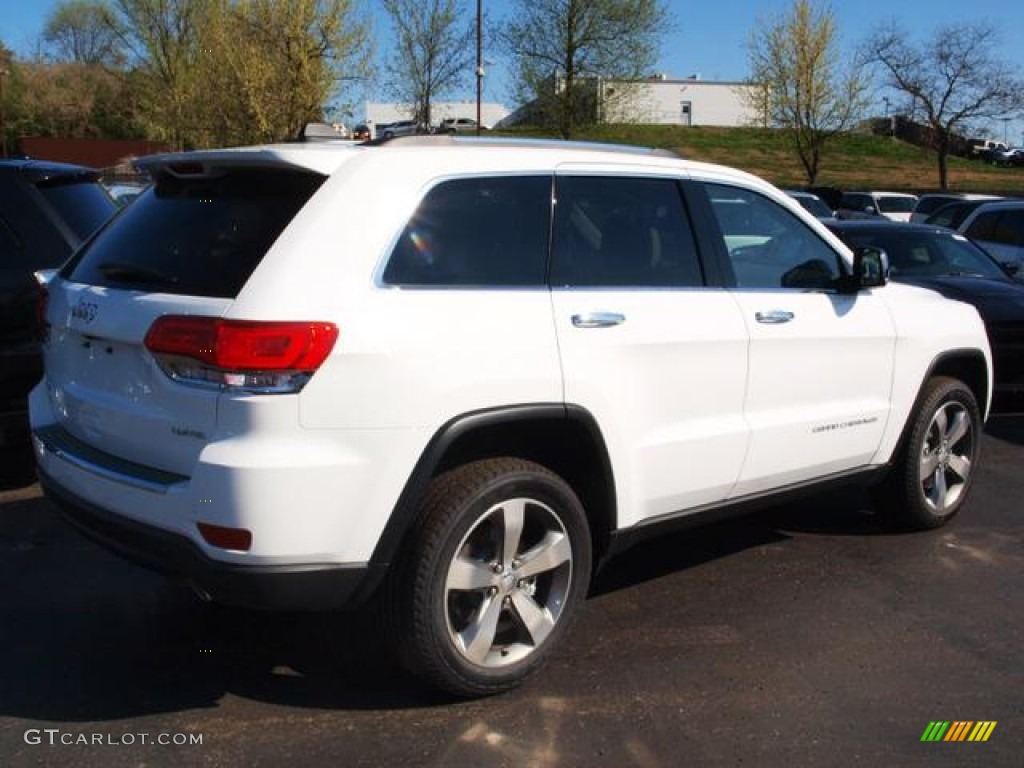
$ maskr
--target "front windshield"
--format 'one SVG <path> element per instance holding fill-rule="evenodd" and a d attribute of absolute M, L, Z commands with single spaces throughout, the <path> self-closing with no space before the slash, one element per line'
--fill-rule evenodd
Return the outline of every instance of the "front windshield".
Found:
<path fill-rule="evenodd" d="M 893 276 L 922 276 L 967 275 L 1003 279 L 1008 279 L 1006 275 L 988 255 L 960 234 L 934 231 L 899 231 L 895 229 L 884 232 L 845 232 L 843 238 L 851 247 L 873 246 L 885 250 L 889 259 L 890 271 Z"/>

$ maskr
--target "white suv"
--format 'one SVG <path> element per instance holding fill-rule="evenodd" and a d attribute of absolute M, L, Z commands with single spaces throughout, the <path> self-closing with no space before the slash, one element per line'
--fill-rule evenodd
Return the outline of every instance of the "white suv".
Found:
<path fill-rule="evenodd" d="M 189 581 L 203 596 L 238 604 L 294 608 L 339 607 L 377 599 L 400 659 L 419 675 L 458 695 L 486 694 L 513 687 L 552 654 L 585 594 L 594 566 L 637 539 L 708 512 L 739 511 L 829 483 L 881 481 L 881 502 L 912 528 L 938 527 L 961 509 L 971 483 L 993 378 L 985 330 L 973 308 L 908 285 L 887 284 L 884 254 L 867 250 L 855 256 L 789 197 L 748 174 L 647 150 L 435 136 L 393 140 L 379 146 L 287 145 L 157 156 L 141 162 L 156 182 L 65 265 L 49 284 L 45 378 L 31 395 L 31 414 L 42 485 L 73 522 L 125 556 Z"/>

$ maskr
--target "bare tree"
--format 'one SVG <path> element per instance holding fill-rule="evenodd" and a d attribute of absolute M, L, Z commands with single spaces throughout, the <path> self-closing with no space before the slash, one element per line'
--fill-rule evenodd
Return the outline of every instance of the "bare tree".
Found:
<path fill-rule="evenodd" d="M 627 84 L 650 74 L 656 62 L 661 38 L 672 29 L 666 11 L 660 0 L 514 0 L 510 17 L 498 29 L 500 45 L 513 59 L 516 75 L 515 89 L 520 100 L 533 102 L 539 122 L 555 126 L 563 138 L 569 139 L 580 126 L 598 121 L 601 112 L 600 95 L 605 90 L 600 81 L 620 81 L 619 94 L 628 91 Z"/>
<path fill-rule="evenodd" d="M 463 84 L 472 64 L 472 45 L 473 27 L 459 18 L 468 18 L 458 0 L 384 0 L 383 5 L 391 20 L 395 35 L 395 51 L 388 59 L 386 69 L 390 77 L 388 87 L 397 99 L 412 106 L 412 119 L 420 124 L 430 126 L 433 120 L 432 104 L 435 99 Z"/>
<path fill-rule="evenodd" d="M 863 45 L 865 59 L 881 67 L 885 85 L 907 95 L 912 110 L 920 110 L 930 130 L 932 146 L 936 153 L 940 188 L 948 187 L 948 157 L 953 136 L 982 120 L 1014 116 L 1024 110 L 1024 82 L 1011 65 L 994 57 L 993 48 L 999 40 L 995 28 L 986 23 L 970 24 L 964 23 L 937 29 L 930 38 L 919 46 L 911 42 L 906 32 L 894 26 L 877 29 Z"/>
<path fill-rule="evenodd" d="M 789 131 L 809 184 L 814 184 L 820 169 L 824 148 L 834 136 L 849 129 L 867 106 L 868 79 L 862 68 L 855 65 L 843 72 L 834 15 L 827 5 L 815 7 L 810 0 L 796 0 L 789 12 L 769 21 L 760 21 L 750 36 L 747 46 L 751 71 L 748 105 L 767 116 L 767 123 Z"/>
<path fill-rule="evenodd" d="M 55 60 L 72 63 L 117 65 L 123 62 L 125 55 L 119 23 L 111 6 L 103 0 L 66 0 L 55 7 L 47 18 L 43 32 L 43 40 Z"/>

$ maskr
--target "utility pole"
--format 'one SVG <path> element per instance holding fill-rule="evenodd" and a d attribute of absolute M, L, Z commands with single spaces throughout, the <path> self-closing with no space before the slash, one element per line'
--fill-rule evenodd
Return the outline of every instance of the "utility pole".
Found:
<path fill-rule="evenodd" d="M 5 97 L 5 91 L 4 87 L 6 78 L 10 73 L 8 69 L 0 67 L 0 157 L 7 157 L 7 141 L 6 134 L 7 130 L 6 123 Z"/>
<path fill-rule="evenodd" d="M 484 74 L 483 62 L 482 19 L 482 0 L 477 0 L 476 5 L 476 123 L 476 135 L 479 136 L 481 132 L 482 116 L 482 85 Z"/>

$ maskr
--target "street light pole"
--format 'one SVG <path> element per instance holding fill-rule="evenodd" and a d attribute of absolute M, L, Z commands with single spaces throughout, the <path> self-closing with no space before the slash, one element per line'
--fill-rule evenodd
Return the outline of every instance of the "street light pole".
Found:
<path fill-rule="evenodd" d="M 479 136 L 481 131 L 482 117 L 482 84 L 484 73 L 483 65 L 482 36 L 482 0 L 477 0 L 476 5 L 476 135 Z"/>
<path fill-rule="evenodd" d="M 0 67 L 0 157 L 7 157 L 6 119 L 4 87 L 6 78 L 10 73 L 6 68 Z"/>

